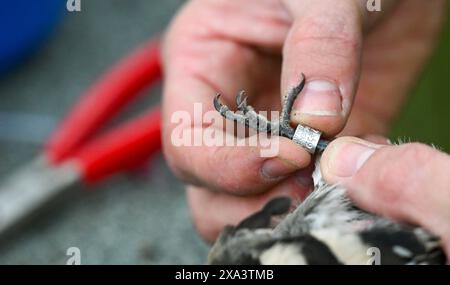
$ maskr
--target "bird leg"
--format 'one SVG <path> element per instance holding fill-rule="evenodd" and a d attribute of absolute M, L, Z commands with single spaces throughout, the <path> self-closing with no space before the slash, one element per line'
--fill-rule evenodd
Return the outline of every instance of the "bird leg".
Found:
<path fill-rule="evenodd" d="M 298 95 L 302 90 L 305 84 L 305 77 L 302 73 L 302 78 L 299 84 L 293 87 L 284 98 L 281 115 L 279 121 L 270 121 L 265 117 L 257 113 L 252 106 L 247 104 L 247 98 L 244 91 L 241 91 L 236 97 L 236 103 L 239 113 L 231 111 L 229 107 L 220 102 L 220 93 L 214 99 L 214 108 L 225 118 L 237 122 L 255 130 L 286 137 L 292 139 L 294 135 L 295 131 L 290 124 L 290 115 L 294 102 Z"/>

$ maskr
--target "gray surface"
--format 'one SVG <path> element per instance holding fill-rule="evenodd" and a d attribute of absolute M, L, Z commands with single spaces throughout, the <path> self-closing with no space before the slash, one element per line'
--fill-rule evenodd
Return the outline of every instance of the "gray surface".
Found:
<path fill-rule="evenodd" d="M 66 250 L 72 246 L 80 247 L 82 264 L 180 264 L 204 263 L 208 248 L 200 239 L 192 227 L 182 185 L 170 172 L 160 154 L 141 175 L 116 177 L 89 189 L 73 189 L 74 194 L 58 202 L 48 211 L 5 240 L 0 240 L 0 264 L 66 264 Z M 82 1 L 82 12 L 69 14 L 48 43 L 30 60 L 5 78 L 0 79 L 0 177 L 4 177 L 9 171 L 26 162 L 38 152 L 39 144 L 57 121 L 62 117 L 79 95 L 102 71 L 136 45 L 163 29 L 182 1 L 112 0 Z M 138 103 L 138 109 L 144 109 L 158 100 L 158 91 Z"/>

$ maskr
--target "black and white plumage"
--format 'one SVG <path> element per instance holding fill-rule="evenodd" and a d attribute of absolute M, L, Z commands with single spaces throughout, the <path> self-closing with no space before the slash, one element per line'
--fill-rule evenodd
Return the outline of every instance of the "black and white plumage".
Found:
<path fill-rule="evenodd" d="M 348 197 L 345 188 L 341 185 L 327 185 L 322 177 L 319 164 L 320 156 L 316 156 L 316 168 L 313 174 L 314 188 L 312 193 L 290 213 L 286 215 L 291 203 L 289 198 L 277 198 L 271 201 L 260 211 L 247 218 L 235 227 L 227 226 L 216 241 L 208 256 L 208 263 L 213 264 L 445 264 L 446 258 L 437 238 L 422 228 L 411 225 L 400 224 L 364 211 L 355 206 Z M 282 112 L 281 122 L 271 122 L 256 113 L 246 102 L 241 93 L 236 99 L 238 110 L 244 114 L 236 114 L 220 102 L 218 95 L 214 101 L 214 106 L 225 118 L 236 121 L 256 130 L 269 132 L 274 125 L 281 128 L 274 134 L 292 138 L 292 130 L 289 126 L 289 116 L 293 102 L 302 89 L 305 80 L 304 76 L 299 85 L 293 88 L 286 97 Z M 274 226 L 272 217 L 285 214 L 282 220 Z"/>
<path fill-rule="evenodd" d="M 320 173 L 320 168 L 316 163 L 316 169 L 314 173 L 314 191 L 300 204 L 291 213 L 286 215 L 277 225 L 273 226 L 270 217 L 285 213 L 289 210 L 290 198 L 280 197 L 271 201 L 259 212 L 254 214 L 243 221 L 236 227 L 228 226 L 219 237 L 209 253 L 208 264 L 296 264 L 300 265 L 315 264 L 445 264 L 446 258 L 437 238 L 420 227 L 400 224 L 364 211 L 355 206 L 346 195 L 346 189 L 339 185 L 329 185 L 324 182 Z"/>

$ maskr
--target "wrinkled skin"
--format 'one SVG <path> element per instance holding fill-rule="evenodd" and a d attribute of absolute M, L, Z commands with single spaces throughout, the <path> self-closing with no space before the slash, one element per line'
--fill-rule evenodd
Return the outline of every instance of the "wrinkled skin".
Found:
<path fill-rule="evenodd" d="M 164 152 L 170 166 L 188 185 L 187 195 L 195 225 L 205 240 L 213 241 L 225 224 L 235 224 L 258 209 L 273 196 L 287 195 L 297 200 L 305 197 L 310 190 L 310 155 L 287 139 L 281 139 L 279 156 L 269 159 L 260 157 L 258 147 L 175 147 L 169 138 L 176 125 L 169 120 L 175 111 L 183 110 L 193 113 L 193 103 L 203 103 L 203 111 L 213 110 L 212 99 L 216 92 L 221 92 L 226 103 L 230 103 L 238 90 L 247 89 L 252 104 L 258 110 L 280 110 L 281 95 L 298 81 L 301 71 L 312 81 L 330 82 L 338 87 L 309 97 L 305 95 L 296 101 L 291 119 L 295 123 L 301 122 L 324 132 L 326 136 L 347 135 L 385 134 L 432 51 L 444 19 L 445 0 L 413 0 L 383 1 L 382 12 L 368 13 L 362 0 L 337 1 L 333 0 L 252 0 L 239 1 L 218 0 L 193 0 L 186 3 L 172 22 L 165 37 L 163 50 L 165 77 L 163 107 L 163 132 Z M 189 131 L 207 126 L 190 124 L 183 127 Z M 385 215 L 390 210 L 373 203 L 372 210 L 380 209 Z M 426 208 L 426 218 L 433 217 L 432 209 Z M 370 140 L 385 143 L 384 139 L 372 136 Z M 449 193 L 441 193 L 448 200 Z M 320 88 L 330 87 L 321 83 Z M 309 94 L 314 94 L 312 86 Z M 398 169 L 408 169 L 409 165 Z"/>

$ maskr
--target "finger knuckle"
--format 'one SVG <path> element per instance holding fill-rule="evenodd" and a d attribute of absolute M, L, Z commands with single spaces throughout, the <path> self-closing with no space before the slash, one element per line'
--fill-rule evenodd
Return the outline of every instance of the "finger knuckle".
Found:
<path fill-rule="evenodd" d="M 177 177 L 184 182 L 195 185 L 199 185 L 200 183 L 198 179 L 194 174 L 190 168 L 186 166 L 191 164 L 185 162 L 186 158 L 179 152 L 181 151 L 169 143 L 163 143 L 163 153 L 167 164 L 169 168 L 173 173 Z"/>
<path fill-rule="evenodd" d="M 171 145 L 167 143 L 163 143 L 163 154 L 165 158 L 167 164 L 174 174 L 180 178 L 183 176 L 183 172 L 180 167 L 179 163 L 179 159 L 177 159 L 177 156 L 174 151 L 171 150 Z"/>
<path fill-rule="evenodd" d="M 399 146 L 399 147 L 401 151 L 400 155 L 406 159 L 408 163 L 412 163 L 419 166 L 423 166 L 425 164 L 432 158 L 434 154 L 429 146 L 423 144 L 417 143 L 411 143 Z"/>
<path fill-rule="evenodd" d="M 377 189 L 376 196 L 383 201 L 394 203 L 397 201 L 401 200 L 404 195 L 405 183 L 406 183 L 405 174 L 406 174 L 404 168 L 400 168 L 394 163 L 389 163 L 380 168 L 376 173 L 374 183 L 376 191 Z"/>
<path fill-rule="evenodd" d="M 416 190 L 415 183 L 420 177 L 422 170 L 433 157 L 433 153 L 427 146 L 417 143 L 412 143 L 398 146 L 394 152 L 386 152 L 383 166 L 377 170 L 374 183 L 377 190 L 377 195 L 383 200 L 393 203 L 397 201 L 409 199 L 415 193 L 411 193 Z"/>
<path fill-rule="evenodd" d="M 330 47 L 330 52 L 334 51 L 335 52 L 339 51 L 343 55 L 352 54 L 360 46 L 360 42 L 358 40 L 357 33 L 349 27 L 348 21 L 345 19 L 335 19 L 336 23 L 330 24 L 328 19 L 324 17 L 309 17 L 301 20 L 301 23 L 294 28 L 293 37 L 293 41 L 299 45 L 304 43 L 306 41 L 325 41 L 333 44 L 331 45 L 319 45 L 324 48 Z M 337 46 L 341 47 L 340 49 L 335 47 Z"/>

